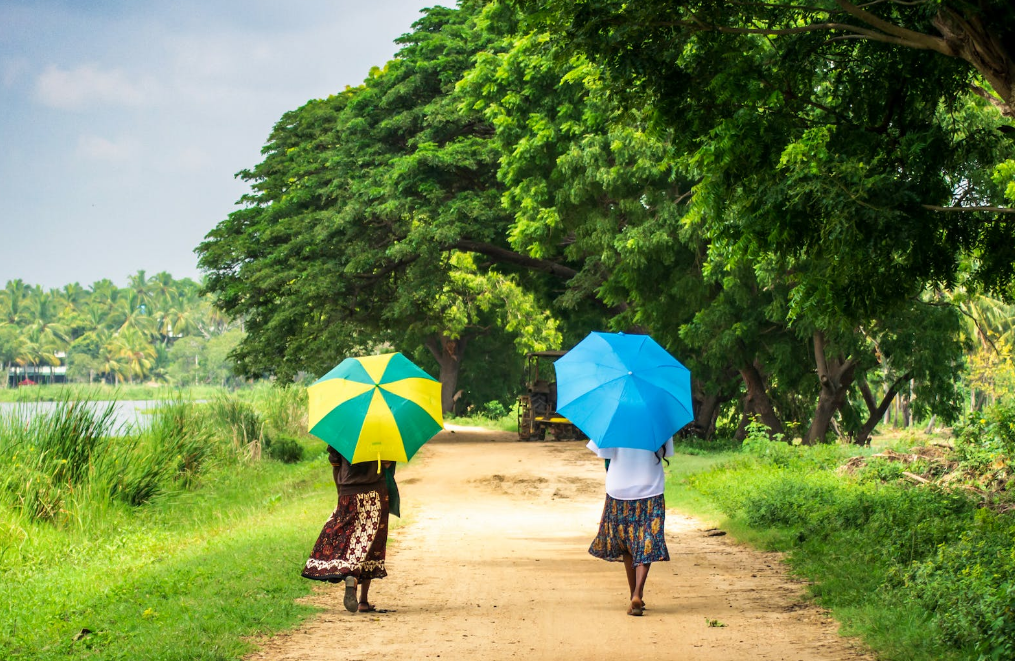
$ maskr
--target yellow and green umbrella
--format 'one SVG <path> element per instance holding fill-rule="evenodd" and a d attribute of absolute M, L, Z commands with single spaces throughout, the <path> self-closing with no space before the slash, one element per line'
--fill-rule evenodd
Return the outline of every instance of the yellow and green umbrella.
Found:
<path fill-rule="evenodd" d="M 383 355 L 346 359 L 308 388 L 309 408 L 309 432 L 331 445 L 351 463 L 378 460 L 408 461 L 423 444 L 443 428 L 440 390 L 441 384 L 398 352 Z"/>

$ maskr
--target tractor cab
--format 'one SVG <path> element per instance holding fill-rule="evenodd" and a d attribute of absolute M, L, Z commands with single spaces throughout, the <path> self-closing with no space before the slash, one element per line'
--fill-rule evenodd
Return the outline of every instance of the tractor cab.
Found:
<path fill-rule="evenodd" d="M 558 440 L 572 440 L 585 438 L 582 432 L 568 420 L 556 412 L 557 400 L 557 386 L 553 362 L 565 354 L 565 351 L 540 351 L 526 354 L 525 391 L 518 399 L 518 429 L 519 441 L 543 440 L 549 437 Z"/>

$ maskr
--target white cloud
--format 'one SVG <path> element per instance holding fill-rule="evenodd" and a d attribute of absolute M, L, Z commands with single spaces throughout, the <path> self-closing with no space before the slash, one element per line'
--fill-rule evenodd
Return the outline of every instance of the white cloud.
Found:
<path fill-rule="evenodd" d="M 91 161 L 97 161 L 111 163 L 120 163 L 131 160 L 138 151 L 136 143 L 132 140 L 124 138 L 115 141 L 93 135 L 81 135 L 78 141 L 76 153 L 80 158 Z"/>
<path fill-rule="evenodd" d="M 102 70 L 90 65 L 84 65 L 71 69 L 64 69 L 51 64 L 37 78 L 35 88 L 36 99 L 46 106 L 68 110 L 77 110 L 103 105 L 136 107 L 149 104 L 159 92 L 159 86 L 152 77 L 144 77 L 132 82 L 120 69 Z"/>

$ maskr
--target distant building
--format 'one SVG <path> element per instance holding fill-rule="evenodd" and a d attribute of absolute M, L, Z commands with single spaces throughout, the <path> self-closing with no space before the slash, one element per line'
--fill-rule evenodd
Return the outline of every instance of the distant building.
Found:
<path fill-rule="evenodd" d="M 54 354 L 60 361 L 59 365 L 52 366 L 48 365 L 28 365 L 24 366 L 16 365 L 8 368 L 7 381 L 8 387 L 15 387 L 21 385 L 59 383 L 67 383 L 67 377 L 66 352 L 58 352 Z"/>

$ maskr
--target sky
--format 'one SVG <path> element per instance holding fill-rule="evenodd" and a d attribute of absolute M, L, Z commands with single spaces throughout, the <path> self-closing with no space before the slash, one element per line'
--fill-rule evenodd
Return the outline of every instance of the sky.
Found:
<path fill-rule="evenodd" d="M 272 126 L 286 111 L 360 83 L 372 66 L 382 66 L 398 50 L 393 40 L 408 31 L 423 7 L 438 4 L 432 0 L 209 0 L 0 0 L 0 285 L 14 278 L 53 289 L 75 281 L 85 286 L 106 277 L 123 286 L 128 276 L 143 268 L 149 275 L 165 270 L 177 277 L 201 277 L 193 250 L 217 223 L 226 218 L 249 187 L 233 175 L 257 164 Z"/>

